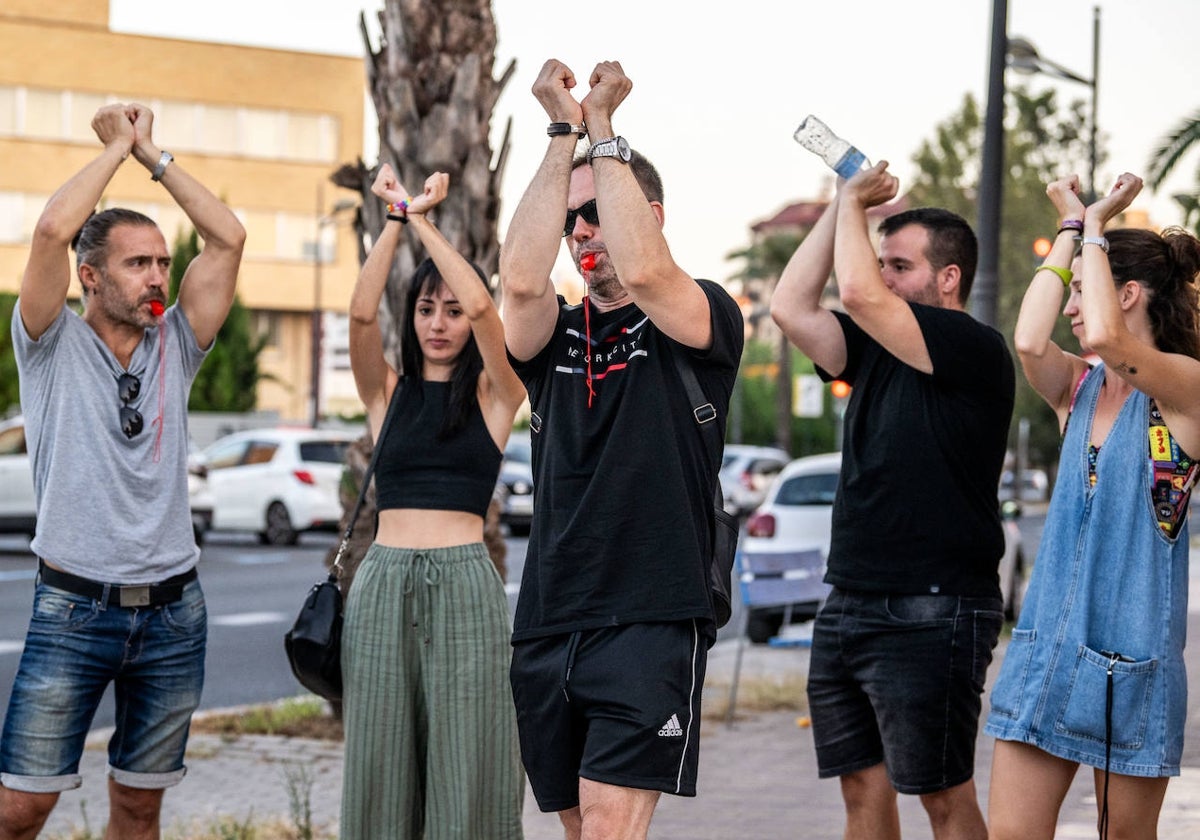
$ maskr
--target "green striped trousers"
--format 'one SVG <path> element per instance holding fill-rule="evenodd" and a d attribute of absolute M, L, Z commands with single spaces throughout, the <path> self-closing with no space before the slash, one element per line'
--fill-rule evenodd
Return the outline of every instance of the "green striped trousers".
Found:
<path fill-rule="evenodd" d="M 347 602 L 342 648 L 344 687 L 345 760 L 340 831 L 341 840 L 521 840 L 524 786 L 508 672 L 511 655 L 508 609 L 503 586 L 482 542 L 446 548 L 414 550 L 372 545 L 357 572 Z"/>

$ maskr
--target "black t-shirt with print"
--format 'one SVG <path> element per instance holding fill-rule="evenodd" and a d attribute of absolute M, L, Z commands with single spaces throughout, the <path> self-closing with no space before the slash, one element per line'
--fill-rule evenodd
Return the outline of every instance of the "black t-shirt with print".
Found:
<path fill-rule="evenodd" d="M 535 418 L 531 435 L 535 494 L 534 516 L 514 624 L 514 640 L 638 622 L 712 618 L 707 579 L 716 473 L 671 354 L 680 353 L 695 371 L 702 390 L 716 408 L 722 440 L 728 408 L 744 341 L 741 312 L 729 294 L 712 281 L 696 280 L 709 298 L 714 344 L 707 352 L 694 352 L 664 335 L 635 304 L 602 313 L 568 304 L 560 298 L 558 322 L 548 346 L 528 362 L 511 361 L 529 391 Z M 590 377 L 586 348 L 589 334 L 592 348 Z"/>

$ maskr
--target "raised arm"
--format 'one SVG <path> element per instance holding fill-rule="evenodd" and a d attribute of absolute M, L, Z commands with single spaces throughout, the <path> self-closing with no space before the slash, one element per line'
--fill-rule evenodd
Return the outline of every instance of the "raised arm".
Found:
<path fill-rule="evenodd" d="M 616 158 L 600 157 L 590 163 L 594 179 L 597 207 L 608 257 L 622 286 L 656 326 L 672 338 L 689 347 L 707 349 L 712 343 L 712 326 L 708 298 L 698 284 L 674 261 L 662 232 L 664 213 L 661 202 L 647 200 L 629 165 Z M 618 62 L 600 62 L 590 76 L 591 90 L 581 104 L 592 143 L 613 137 L 612 114 L 631 90 L 632 84 Z"/>
<path fill-rule="evenodd" d="M 372 191 L 391 205 L 407 199 L 409 227 L 417 234 L 443 280 L 458 302 L 468 319 L 483 361 L 483 380 L 481 384 L 480 403 L 493 436 L 502 448 L 511 430 L 514 415 L 526 396 L 524 385 L 508 363 L 503 325 L 489 290 L 470 263 L 457 251 L 428 217 L 428 212 L 442 202 L 448 193 L 449 175 L 436 172 L 427 178 L 422 193 L 410 199 L 389 164 L 383 164 Z"/>
<path fill-rule="evenodd" d="M 821 296 L 832 271 L 834 240 L 840 197 L 840 192 L 828 205 L 818 221 L 789 260 L 776 285 L 770 304 L 771 316 L 790 341 L 818 366 L 835 376 L 843 373 L 847 360 L 847 351 L 844 333 L 834 314 L 821 305 Z"/>
<path fill-rule="evenodd" d="M 1078 176 L 1074 175 L 1052 182 L 1047 188 L 1047 194 L 1058 211 L 1059 229 L 1050 252 L 1033 276 L 1023 299 L 1014 332 L 1014 345 L 1029 383 L 1058 415 L 1060 429 L 1065 426 L 1076 384 L 1088 366 L 1082 358 L 1059 347 L 1050 337 L 1063 305 L 1063 292 L 1068 289 L 1070 295 L 1079 295 L 1080 278 L 1073 277 L 1070 270 L 1074 249 L 1075 226 L 1083 224 L 1084 208 L 1078 196 L 1080 186 Z"/>
<path fill-rule="evenodd" d="M 235 293 L 237 276 L 246 235 L 244 228 L 230 209 L 177 163 L 171 162 L 164 169 L 159 180 L 190 220 L 204 244 L 201 252 L 186 269 L 179 291 L 178 302 L 192 328 L 200 347 L 209 347 L 229 312 Z M 137 161 L 153 173 L 164 159 L 162 150 L 155 144 L 152 136 L 153 114 L 146 106 L 130 104 L 136 137 L 132 151 Z"/>
<path fill-rule="evenodd" d="M 1140 336 L 1133 331 L 1123 313 L 1137 305 L 1137 298 L 1155 294 L 1135 279 L 1129 279 L 1117 288 L 1107 252 L 1092 241 L 1102 237 L 1107 224 L 1127 207 L 1141 190 L 1142 179 L 1125 172 L 1118 179 L 1111 192 L 1086 208 L 1084 218 L 1084 243 L 1081 254 L 1083 280 L 1080 306 L 1085 334 L 1085 344 L 1100 356 L 1108 367 L 1134 387 L 1155 399 L 1171 431 L 1187 454 L 1200 452 L 1200 361 L 1181 352 L 1165 352 L 1155 344 L 1153 335 Z M 1187 296 L 1187 312 L 1180 325 L 1166 325 L 1163 331 L 1187 330 L 1194 336 L 1196 329 L 1195 296 Z M 1177 283 L 1195 284 L 1194 256 L 1190 276 L 1176 278 Z"/>
<path fill-rule="evenodd" d="M 543 161 L 521 199 L 508 227 L 500 255 L 500 272 L 508 348 L 516 358 L 523 361 L 532 358 L 550 341 L 557 318 L 557 295 L 550 278 L 562 237 L 562 226 L 566 215 L 569 179 L 577 135 L 569 133 L 551 137 Z M 583 120 L 581 108 L 570 92 L 577 83 L 571 70 L 559 61 L 552 59 L 545 63 L 532 89 L 535 96 L 544 107 L 551 121 L 579 125 Z"/>
<path fill-rule="evenodd" d="M 842 305 L 855 323 L 899 360 L 921 372 L 932 373 L 933 365 L 921 329 L 908 302 L 885 284 L 878 256 L 870 240 L 866 210 L 891 200 L 898 191 L 898 180 L 887 172 L 888 163 L 885 159 L 868 170 L 858 173 L 844 185 L 838 211 L 834 251 L 834 262 Z"/>
<path fill-rule="evenodd" d="M 58 315 L 65 303 L 71 276 L 69 245 L 98 203 L 108 183 L 134 146 L 135 138 L 134 122 L 128 106 L 120 104 L 102 106 L 93 118 L 92 127 L 104 148 L 101 154 L 63 184 L 49 199 L 33 231 L 30 252 L 20 286 L 20 315 L 26 330 L 32 339 L 39 338 Z"/>

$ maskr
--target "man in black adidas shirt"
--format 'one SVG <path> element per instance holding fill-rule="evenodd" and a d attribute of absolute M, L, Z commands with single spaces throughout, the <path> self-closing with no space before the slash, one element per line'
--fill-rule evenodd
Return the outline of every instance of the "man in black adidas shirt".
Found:
<path fill-rule="evenodd" d="M 996 567 L 1004 549 L 996 495 L 1013 405 L 1014 369 L 1002 335 L 964 312 L 976 265 L 976 237 L 961 216 L 936 208 L 913 209 L 884 219 L 878 258 L 869 239 L 866 210 L 892 200 L 899 186 L 884 162 L 848 180 L 785 268 L 770 304 L 773 318 L 827 379 L 837 376 L 854 386 L 844 419 L 843 456 L 825 581 L 835 586 L 815 623 L 808 691 L 820 777 L 839 777 L 847 814 L 846 838 L 899 840 L 896 791 L 921 796 L 936 837 L 985 840 L 987 834 L 973 784 L 974 748 L 984 680 L 1003 617 Z M 845 313 L 823 309 L 820 297 L 833 267 Z"/>
<path fill-rule="evenodd" d="M 714 282 L 694 279 L 676 264 L 662 235 L 662 184 L 653 166 L 613 132 L 612 115 L 632 86 L 617 62 L 597 64 L 581 103 L 571 94 L 577 80 L 564 63 L 547 61 L 532 89 L 551 119 L 549 148 L 511 223 L 500 258 L 509 353 L 531 396 L 535 498 L 534 517 L 515 621 L 512 681 L 526 769 L 541 810 L 559 812 L 568 836 L 643 838 L 661 791 L 694 796 L 706 649 L 715 636 L 708 578 L 717 459 L 708 454 L 675 362 L 678 357 L 691 367 L 723 430 L 743 343 L 743 321 L 734 300 Z M 549 279 L 562 236 L 589 287 L 583 305 L 567 305 Z M 587 133 L 592 141 L 587 157 L 574 157 L 577 139 Z"/>

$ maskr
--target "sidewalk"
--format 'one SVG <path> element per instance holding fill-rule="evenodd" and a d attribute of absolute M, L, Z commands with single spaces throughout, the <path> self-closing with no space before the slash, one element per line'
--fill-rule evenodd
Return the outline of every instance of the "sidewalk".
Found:
<path fill-rule="evenodd" d="M 663 796 L 649 834 L 655 840 L 787 840 L 791 838 L 841 838 L 842 808 L 837 781 L 818 781 L 810 730 L 797 723 L 803 716 L 791 711 L 742 714 L 730 729 L 721 721 L 705 721 L 701 730 L 701 760 L 698 797 L 691 799 Z M 187 779 L 165 795 L 163 826 L 177 837 L 179 826 L 202 825 L 224 814 L 240 821 L 292 817 L 288 787 L 308 793 L 314 826 L 335 830 L 338 815 L 342 765 L 341 744 L 262 736 L 244 736 L 232 741 L 213 735 L 195 735 L 190 741 Z M 81 767 L 84 787 L 64 794 L 47 827 L 47 835 L 82 826 L 80 804 L 85 804 L 91 829 L 101 828 L 107 815 L 104 733 L 97 733 Z M 1181 776 L 1170 781 L 1159 827 L 1160 840 L 1193 840 L 1200 835 L 1200 767 L 1185 767 Z M 742 669 L 742 686 L 757 680 L 803 679 L 808 663 L 808 650 L 746 646 Z M 1081 769 L 1063 807 L 1058 838 L 1095 838 L 1096 810 L 1091 773 Z M 709 708 L 725 707 L 737 642 L 720 642 L 710 653 L 705 702 Z M 561 840 L 562 834 L 556 815 L 539 813 L 529 793 L 525 807 L 526 840 Z M 901 823 L 906 840 L 932 836 L 918 798 L 901 796 Z M 981 803 L 986 805 L 992 738 L 980 736 L 976 779 Z M 999 650 L 990 672 L 994 674 L 1003 651 Z"/>

